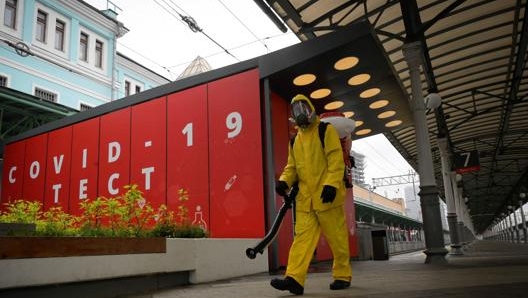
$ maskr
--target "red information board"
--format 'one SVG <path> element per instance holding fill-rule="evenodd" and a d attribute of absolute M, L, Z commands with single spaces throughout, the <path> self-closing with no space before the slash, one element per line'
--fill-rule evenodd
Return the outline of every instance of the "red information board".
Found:
<path fill-rule="evenodd" d="M 24 180 L 22 194 L 22 199 L 30 201 L 38 201 L 43 202 L 44 195 L 43 192 L 45 184 L 46 160 L 46 153 L 48 134 L 42 134 L 26 140 L 24 170 L 23 174 Z"/>
<path fill-rule="evenodd" d="M 260 237 L 264 236 L 263 181 L 261 127 L 259 79 L 258 70 L 252 70 L 215 81 L 208 85 L 208 102 L 210 155 L 211 215 L 211 236 L 216 238 L 231 237 L 249 238 L 254 237 Z"/>
<path fill-rule="evenodd" d="M 0 209 L 4 208 L 4 204 L 18 199 L 22 199 L 23 179 L 24 167 L 25 151 L 26 141 L 22 140 L 5 146 L 4 153 L 3 175 L 2 184 L 2 195 L 0 203 Z"/>
<path fill-rule="evenodd" d="M 95 199 L 97 195 L 98 167 L 99 159 L 99 128 L 100 118 L 95 118 L 76 124 L 72 126 L 71 163 L 70 192 L 70 198 L 69 209 L 71 214 L 77 215 L 81 213 L 79 204 L 82 200 L 89 199 Z"/>
<path fill-rule="evenodd" d="M 131 157 L 130 179 L 131 183 L 138 185 L 144 196 L 151 205 L 156 208 L 162 204 L 166 204 L 165 198 L 166 192 L 166 131 L 167 127 L 166 118 L 166 99 L 164 97 L 146 102 L 132 107 L 131 138 Z"/>
<path fill-rule="evenodd" d="M 207 87 L 203 85 L 169 95 L 167 99 L 167 203 L 170 210 L 178 210 L 179 206 L 185 207 L 190 221 L 201 225 L 208 231 L 210 227 L 209 210 L 209 165 L 208 152 L 209 148 L 207 118 Z"/>
<path fill-rule="evenodd" d="M 70 126 L 50 132 L 48 136 L 46 179 L 46 185 L 44 193 L 44 211 L 52 207 L 62 207 L 62 211 L 69 211 L 69 202 L 71 153 L 72 127 Z"/>
<path fill-rule="evenodd" d="M 129 184 L 130 166 L 130 118 L 131 108 L 125 108 L 100 117 L 100 127 L 99 160 L 98 195 L 106 197 L 114 197 L 124 192 L 123 186 Z"/>

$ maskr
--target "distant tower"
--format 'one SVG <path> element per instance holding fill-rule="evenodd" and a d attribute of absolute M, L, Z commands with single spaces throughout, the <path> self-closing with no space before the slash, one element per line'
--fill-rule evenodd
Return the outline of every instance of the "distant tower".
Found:
<path fill-rule="evenodd" d="M 206 72 L 212 69 L 209 63 L 203 58 L 199 56 L 197 56 L 178 77 L 177 80 L 180 79 L 192 76 L 197 74 Z"/>
<path fill-rule="evenodd" d="M 359 153 L 352 150 L 352 155 L 354 158 L 355 163 L 355 167 L 352 169 L 353 177 L 353 183 L 358 185 L 364 187 L 366 186 L 364 173 L 365 165 L 365 155 Z"/>

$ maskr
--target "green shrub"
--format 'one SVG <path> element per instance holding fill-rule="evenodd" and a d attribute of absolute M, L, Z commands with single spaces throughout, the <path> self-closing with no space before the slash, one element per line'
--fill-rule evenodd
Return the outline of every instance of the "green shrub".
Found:
<path fill-rule="evenodd" d="M 5 211 L 0 212 L 0 222 L 13 223 L 36 223 L 36 236 L 85 236 L 96 237 L 100 236 L 109 237 L 167 237 L 190 238 L 202 238 L 208 236 L 207 232 L 196 226 L 189 224 L 188 215 L 188 210 L 184 203 L 189 200 L 187 192 L 181 188 L 178 193 L 181 204 L 177 207 L 177 217 L 163 204 L 156 211 L 146 200 L 136 184 L 125 186 L 126 191 L 123 195 L 112 198 L 99 197 L 92 200 L 88 199 L 80 203 L 82 214 L 78 216 L 70 215 L 63 211 L 61 207 L 53 207 L 43 212 L 41 202 L 18 200 L 11 203 L 6 203 Z"/>

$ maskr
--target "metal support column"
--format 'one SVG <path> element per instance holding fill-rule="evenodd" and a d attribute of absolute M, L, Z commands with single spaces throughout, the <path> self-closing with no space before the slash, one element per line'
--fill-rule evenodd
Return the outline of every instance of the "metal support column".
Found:
<path fill-rule="evenodd" d="M 523 201 L 521 200 L 519 200 L 519 204 L 520 208 L 522 222 L 523 232 L 523 241 L 524 243 L 528 243 L 528 232 L 526 222 L 526 220 L 523 208 Z"/>
<path fill-rule="evenodd" d="M 439 149 L 442 166 L 442 171 L 444 186 L 444 190 L 447 208 L 447 218 L 449 229 L 451 245 L 452 250 L 451 250 L 450 254 L 457 255 L 463 254 L 460 248 L 461 248 L 457 226 L 457 219 L 456 208 L 452 184 L 452 178 L 448 147 L 447 139 L 445 137 L 441 138 L 437 138 L 438 147 Z"/>
<path fill-rule="evenodd" d="M 426 120 L 425 115 L 425 107 L 422 92 L 422 86 L 420 76 L 420 71 L 422 52 L 420 42 L 413 42 L 403 45 L 403 53 L 406 61 L 409 66 L 412 92 L 410 102 L 412 110 L 415 127 L 415 136 L 417 145 L 418 157 L 418 163 L 420 182 L 420 191 L 419 193 L 423 218 L 423 223 L 425 235 L 426 250 L 423 252 L 427 255 L 425 263 L 446 263 L 445 255 L 448 253 L 444 243 L 442 226 L 438 194 L 434 173 L 433 164 Z"/>
<path fill-rule="evenodd" d="M 515 227 L 514 228 L 516 240 L 514 242 L 520 243 L 520 235 L 519 226 L 516 214 L 515 206 L 512 206 L 512 212 L 514 220 Z"/>
<path fill-rule="evenodd" d="M 461 181 L 456 181 L 456 185 L 457 185 L 456 189 L 454 189 L 454 196 L 456 208 L 457 220 L 457 227 L 456 225 L 457 232 L 459 236 L 459 242 L 463 247 L 466 243 L 466 239 L 464 231 L 463 216 L 462 208 L 463 202 L 462 204 L 463 199 L 462 194 L 463 193 Z"/>
<path fill-rule="evenodd" d="M 500 223 L 501 229 L 501 240 L 503 241 L 507 241 L 506 236 L 506 232 L 505 232 L 506 230 L 504 226 L 505 221 L 503 218 Z"/>
<path fill-rule="evenodd" d="M 511 214 L 509 214 L 508 217 L 509 227 L 509 231 L 511 242 L 515 242 L 514 232 L 513 225 L 511 218 Z"/>

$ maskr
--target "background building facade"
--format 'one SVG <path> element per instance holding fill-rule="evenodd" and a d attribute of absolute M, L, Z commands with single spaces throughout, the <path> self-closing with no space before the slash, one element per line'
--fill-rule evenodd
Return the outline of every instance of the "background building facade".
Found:
<path fill-rule="evenodd" d="M 100 11 L 83 1 L 43 0 L 0 0 L 1 13 L 0 20 L 0 86 L 6 87 L 75 109 L 80 111 L 155 87 L 170 81 L 117 52 L 116 47 L 118 39 L 128 32 L 127 28 L 116 19 L 117 15 L 113 10 Z"/>

